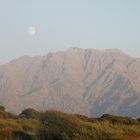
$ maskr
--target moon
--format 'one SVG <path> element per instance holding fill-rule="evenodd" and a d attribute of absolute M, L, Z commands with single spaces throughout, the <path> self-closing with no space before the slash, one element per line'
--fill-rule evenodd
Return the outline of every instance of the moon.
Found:
<path fill-rule="evenodd" d="M 33 26 L 29 26 L 27 30 L 29 34 L 29 35 L 34 36 L 36 33 L 36 28 Z"/>

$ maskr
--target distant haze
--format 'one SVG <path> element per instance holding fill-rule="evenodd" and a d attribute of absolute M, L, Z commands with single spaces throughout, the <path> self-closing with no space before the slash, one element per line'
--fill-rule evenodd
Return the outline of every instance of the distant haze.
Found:
<path fill-rule="evenodd" d="M 5 63 L 9 61 L 14 58 L 25 55 L 31 55 L 46 54 L 51 51 L 63 50 L 70 47 L 91 48 L 101 49 L 108 48 L 118 48 L 134 57 L 140 57 L 140 20 L 139 16 L 140 12 L 140 1 L 138 0 L 84 0 L 73 0 L 69 1 L 63 0 L 40 0 L 33 1 L 35 0 L 26 0 L 22 1 L 16 0 L 5 0 L 3 1 L 1 0 L 0 7 L 0 16 L 1 20 L 0 25 L 0 64 Z M 29 30 L 29 27 L 34 27 L 34 29 Z"/>

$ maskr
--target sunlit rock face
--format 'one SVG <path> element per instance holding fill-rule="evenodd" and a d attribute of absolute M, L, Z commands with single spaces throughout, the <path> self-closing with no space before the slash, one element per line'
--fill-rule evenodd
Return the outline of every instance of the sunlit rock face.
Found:
<path fill-rule="evenodd" d="M 0 66 L 0 104 L 5 106 L 7 110 L 16 113 L 22 112 L 21 111 L 26 108 L 32 108 L 40 110 L 53 109 L 61 110 L 67 112 L 86 115 L 91 116 L 99 116 L 106 113 L 110 113 L 114 114 L 135 116 L 140 116 L 140 58 L 133 58 L 125 54 L 118 50 L 114 49 L 110 49 L 102 51 L 90 49 L 71 48 L 65 51 L 61 51 L 54 53 L 49 53 L 44 56 L 38 56 L 34 57 L 24 56 L 18 59 L 14 60 L 7 64 Z"/>

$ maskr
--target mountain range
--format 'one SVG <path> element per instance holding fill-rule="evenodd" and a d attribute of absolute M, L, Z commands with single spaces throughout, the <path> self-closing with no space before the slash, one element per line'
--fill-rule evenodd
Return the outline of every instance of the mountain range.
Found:
<path fill-rule="evenodd" d="M 140 116 L 140 58 L 135 58 L 128 55 L 117 49 L 98 50 L 94 49 L 70 48 L 64 51 L 58 51 L 53 53 L 49 53 L 43 56 L 37 56 L 33 57 L 27 56 L 23 56 L 17 59 L 15 59 L 6 64 L 0 66 L 0 105 L 5 106 L 7 111 L 14 113 L 18 113 L 27 108 L 33 108 L 38 110 L 55 109 L 70 113 L 79 114 L 90 116 L 99 116 L 103 114 L 108 113 L 118 115 L 126 115 L 135 117 Z"/>

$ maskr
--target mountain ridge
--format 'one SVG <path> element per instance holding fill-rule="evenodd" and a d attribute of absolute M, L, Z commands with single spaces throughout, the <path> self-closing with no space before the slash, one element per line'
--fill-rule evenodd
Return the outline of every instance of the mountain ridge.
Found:
<path fill-rule="evenodd" d="M 8 111 L 17 113 L 26 108 L 32 107 L 39 110 L 52 109 L 56 109 L 72 113 L 77 113 L 86 115 L 91 116 L 98 116 L 105 113 L 111 113 L 123 115 L 138 116 L 140 111 L 139 107 L 140 103 L 140 59 L 134 58 L 129 56 L 125 54 L 119 50 L 113 49 L 109 49 L 104 51 L 100 51 L 93 49 L 70 48 L 70 49 L 64 51 L 60 51 L 53 53 L 48 53 L 47 55 L 34 57 L 24 56 L 14 60 L 7 64 L 0 66 L 0 98 L 1 96 L 0 104 L 4 105 Z"/>
<path fill-rule="evenodd" d="M 8 64 L 19 59 L 24 58 L 30 58 L 39 57 L 43 57 L 49 54 L 52 54 L 59 53 L 67 51 L 71 49 L 75 49 L 88 50 L 96 51 L 101 52 L 110 52 L 123 53 L 123 54 L 133 58 L 136 59 L 140 60 L 140 57 L 135 57 L 127 53 L 124 53 L 121 49 L 115 48 L 102 49 L 96 48 L 87 48 L 87 49 L 76 47 L 70 47 L 70 48 L 63 50 L 51 51 L 45 54 L 32 56 L 28 55 L 23 55 L 16 58 L 11 59 L 10 61 L 2 64 L 0 64 L 0 66 Z"/>

